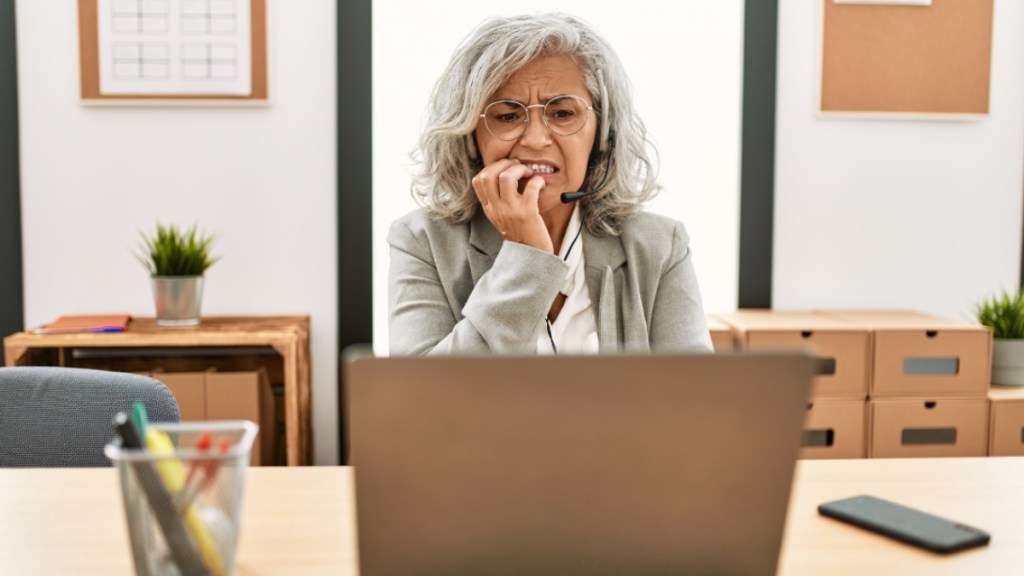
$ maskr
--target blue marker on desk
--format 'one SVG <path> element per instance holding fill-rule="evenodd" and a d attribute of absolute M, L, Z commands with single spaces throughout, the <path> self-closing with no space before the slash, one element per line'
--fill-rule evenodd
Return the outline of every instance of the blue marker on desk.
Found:
<path fill-rule="evenodd" d="M 89 331 L 93 333 L 123 332 L 125 331 L 123 327 L 117 326 L 104 326 L 100 327 L 90 328 Z"/>

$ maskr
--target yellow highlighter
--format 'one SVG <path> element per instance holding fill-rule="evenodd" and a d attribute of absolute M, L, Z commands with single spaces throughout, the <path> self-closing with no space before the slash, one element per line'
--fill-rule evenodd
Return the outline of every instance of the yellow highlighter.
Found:
<path fill-rule="evenodd" d="M 193 506 L 189 506 L 183 516 L 186 528 L 194 541 L 205 565 L 214 576 L 226 576 L 227 574 L 219 551 L 212 535 Z M 159 459 L 154 463 L 164 483 L 171 494 L 177 494 L 184 488 L 186 472 L 180 460 L 173 458 L 168 459 Z M 173 455 L 175 451 L 174 445 L 169 436 L 163 432 L 149 427 L 146 431 L 146 441 L 148 449 L 154 454 L 161 455 Z"/>

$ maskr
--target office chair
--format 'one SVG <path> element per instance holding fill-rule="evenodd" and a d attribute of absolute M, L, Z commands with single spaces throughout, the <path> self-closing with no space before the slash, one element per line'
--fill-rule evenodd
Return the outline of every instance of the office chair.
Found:
<path fill-rule="evenodd" d="M 178 422 L 180 417 L 177 403 L 171 392 L 161 383 L 151 378 L 134 374 L 77 368 L 49 367 L 0 367 L 0 467 L 98 467 L 111 465 L 103 453 L 104 446 L 115 436 L 112 424 L 113 416 L 120 411 L 130 412 L 134 400 L 140 400 L 144 404 L 150 421 Z"/>

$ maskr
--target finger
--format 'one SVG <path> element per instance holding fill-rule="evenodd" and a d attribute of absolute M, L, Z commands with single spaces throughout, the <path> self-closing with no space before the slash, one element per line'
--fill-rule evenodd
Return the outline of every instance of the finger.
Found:
<path fill-rule="evenodd" d="M 517 164 L 507 168 L 500 173 L 498 177 L 498 182 L 499 196 L 510 199 L 514 199 L 521 191 L 521 182 L 525 179 L 533 176 L 533 172 L 527 167 L 521 164 Z"/>
<path fill-rule="evenodd" d="M 473 187 L 479 202 L 482 206 L 489 210 L 487 212 L 491 217 L 492 222 L 493 220 L 494 208 L 500 201 L 496 176 L 491 173 L 482 173 L 473 179 Z"/>
<path fill-rule="evenodd" d="M 485 166 L 474 178 L 481 176 L 485 179 L 496 181 L 497 175 L 514 165 L 520 165 L 519 160 L 507 158 L 498 160 Z"/>
<path fill-rule="evenodd" d="M 500 210 L 500 199 L 498 195 L 497 177 L 493 167 L 483 170 L 471 179 L 471 183 L 480 205 L 489 221 L 503 237 L 507 235 L 507 227 Z"/>
<path fill-rule="evenodd" d="M 494 163 L 486 167 L 478 173 L 471 179 L 471 183 L 479 199 L 482 203 L 486 201 L 494 202 L 499 196 L 498 183 L 498 175 L 504 170 L 518 161 L 509 159 L 505 159 Z"/>
<path fill-rule="evenodd" d="M 524 203 L 534 206 L 538 204 L 540 192 L 546 184 L 544 178 L 538 175 L 536 175 L 528 179 L 523 189 L 522 196 Z"/>
<path fill-rule="evenodd" d="M 525 242 L 531 238 L 537 238 L 547 235 L 539 215 L 539 195 L 546 183 L 543 177 L 536 175 L 520 182 L 524 192 L 515 194 L 515 199 L 508 198 L 508 194 L 503 195 L 501 202 L 495 204 L 494 208 L 500 212 L 501 224 L 498 231 L 507 230 L 510 234 L 502 236 L 518 242 Z M 540 246 L 528 241 L 531 245 Z"/>
<path fill-rule="evenodd" d="M 487 183 L 487 176 L 482 172 L 474 176 L 471 180 L 471 184 L 478 199 L 481 205 L 486 208 L 489 203 L 486 189 Z"/>

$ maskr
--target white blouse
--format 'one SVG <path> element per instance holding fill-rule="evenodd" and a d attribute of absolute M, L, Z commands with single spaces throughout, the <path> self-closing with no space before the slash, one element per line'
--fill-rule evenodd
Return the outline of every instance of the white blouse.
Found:
<path fill-rule="evenodd" d="M 548 330 L 549 326 L 546 317 L 539 320 L 537 336 L 537 353 L 542 354 L 552 354 L 556 352 L 560 354 L 596 354 L 599 350 L 599 345 L 595 313 L 586 280 L 583 251 L 582 221 L 578 202 L 573 212 L 558 254 L 570 267 L 560 292 L 567 297 L 556 320 L 550 324 L 550 337 Z"/>

